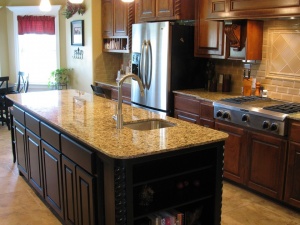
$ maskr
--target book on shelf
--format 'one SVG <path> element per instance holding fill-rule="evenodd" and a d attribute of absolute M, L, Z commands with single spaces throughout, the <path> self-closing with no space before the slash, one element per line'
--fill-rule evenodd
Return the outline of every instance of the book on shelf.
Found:
<path fill-rule="evenodd" d="M 151 222 L 150 225 L 161 225 L 161 216 L 157 214 L 150 214 L 152 215 L 148 215 L 148 219 L 149 218 Z"/>
<path fill-rule="evenodd" d="M 164 224 L 162 224 L 160 225 L 174 225 L 176 220 L 175 218 L 176 217 L 166 211 L 162 211 L 161 213 L 160 211 L 160 214 L 162 218 L 162 223 L 163 223 L 163 219 L 164 220 Z"/>
<path fill-rule="evenodd" d="M 175 225 L 185 225 L 184 220 L 184 213 L 178 211 L 174 209 L 169 210 L 167 211 L 175 217 Z"/>

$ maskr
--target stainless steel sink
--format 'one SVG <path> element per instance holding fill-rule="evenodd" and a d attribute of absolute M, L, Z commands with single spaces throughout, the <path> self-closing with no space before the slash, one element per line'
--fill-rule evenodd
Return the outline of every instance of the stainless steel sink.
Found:
<path fill-rule="evenodd" d="M 169 121 L 154 119 L 149 119 L 151 120 L 139 121 L 138 121 L 130 123 L 125 124 L 122 126 L 135 130 L 149 130 L 165 128 L 170 127 L 176 126 L 176 124 L 168 122 Z"/>

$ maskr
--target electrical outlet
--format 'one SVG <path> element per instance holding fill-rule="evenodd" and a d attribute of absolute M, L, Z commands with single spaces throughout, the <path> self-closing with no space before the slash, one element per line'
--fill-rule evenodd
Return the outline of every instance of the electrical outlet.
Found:
<path fill-rule="evenodd" d="M 243 74 L 244 78 L 248 78 L 248 80 L 251 76 L 251 64 L 244 64 Z"/>

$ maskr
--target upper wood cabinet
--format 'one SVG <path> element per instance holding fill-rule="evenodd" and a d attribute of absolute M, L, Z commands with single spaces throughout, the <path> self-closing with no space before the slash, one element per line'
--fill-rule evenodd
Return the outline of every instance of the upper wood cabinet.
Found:
<path fill-rule="evenodd" d="M 224 32 L 224 22 L 212 21 L 206 21 L 208 4 L 207 0 L 196 0 L 196 4 L 195 7 L 196 11 L 195 30 L 194 51 L 194 55 L 198 57 L 213 58 L 218 58 L 222 59 L 226 58 L 226 44 L 226 40 Z"/>
<path fill-rule="evenodd" d="M 207 16 L 207 9 L 209 5 L 207 0 L 196 0 L 196 18 L 195 27 L 194 54 L 196 57 L 213 58 L 243 60 L 262 60 L 263 25 L 263 21 L 257 20 L 244 20 L 220 21 L 214 21 L 206 20 Z"/>
<path fill-rule="evenodd" d="M 103 51 L 108 52 L 116 52 L 129 53 L 130 49 L 130 42 L 131 26 L 133 22 L 134 18 L 134 4 L 132 3 L 128 4 L 123 2 L 119 0 L 102 0 L 102 17 L 101 15 L 102 23 L 103 50 Z"/>
<path fill-rule="evenodd" d="M 136 23 L 142 22 L 155 21 L 180 20 L 195 20 L 194 3 L 195 0 L 163 0 L 165 1 L 159 0 L 135 0 L 135 12 L 136 10 L 135 19 Z"/>
<path fill-rule="evenodd" d="M 266 18 L 273 18 L 293 16 L 300 14 L 300 0 L 284 0 L 286 1 L 278 0 L 259 0 L 261 1 L 253 0 L 208 0 L 209 7 L 207 8 L 208 12 L 208 19 L 214 19 L 218 20 L 231 19 Z"/>

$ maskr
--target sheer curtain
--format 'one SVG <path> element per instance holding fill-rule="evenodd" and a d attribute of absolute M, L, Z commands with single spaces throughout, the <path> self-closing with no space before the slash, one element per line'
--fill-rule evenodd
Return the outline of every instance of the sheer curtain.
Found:
<path fill-rule="evenodd" d="M 19 67 L 20 71 L 24 71 L 29 74 L 29 78 L 30 84 L 44 85 L 48 83 L 48 79 L 52 71 L 56 69 L 57 65 L 57 50 L 56 46 L 55 23 L 55 17 L 51 16 L 30 16 L 17 16 L 18 26 L 18 35 L 19 57 Z"/>
<path fill-rule="evenodd" d="M 55 17 L 49 16 L 17 16 L 18 24 L 18 33 L 19 35 L 30 34 L 42 34 L 55 35 Z"/>

